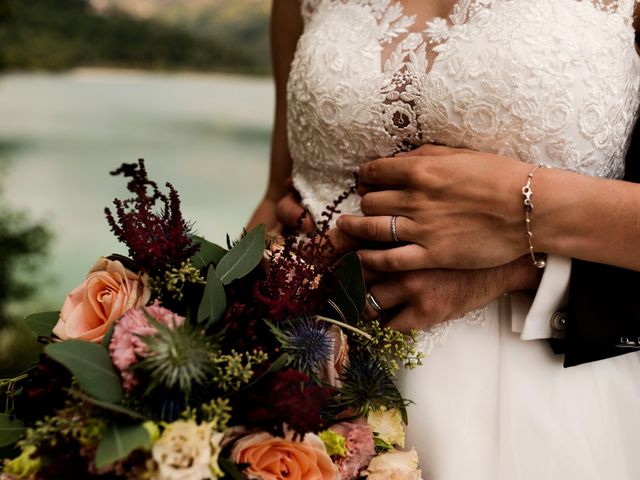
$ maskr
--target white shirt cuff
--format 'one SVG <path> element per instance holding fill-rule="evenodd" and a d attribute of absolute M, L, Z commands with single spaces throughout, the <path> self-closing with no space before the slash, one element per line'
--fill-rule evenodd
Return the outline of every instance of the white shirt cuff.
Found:
<path fill-rule="evenodd" d="M 511 312 L 512 330 L 520 334 L 521 340 L 533 340 L 551 338 L 553 333 L 550 321 L 554 313 L 567 305 L 568 290 L 571 271 L 571 258 L 548 255 L 546 262 L 546 266 L 539 286 L 536 292 L 514 292 L 511 296 Z"/>

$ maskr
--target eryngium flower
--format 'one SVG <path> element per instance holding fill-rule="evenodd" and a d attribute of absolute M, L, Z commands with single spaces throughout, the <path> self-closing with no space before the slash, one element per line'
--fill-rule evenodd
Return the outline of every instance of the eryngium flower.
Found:
<path fill-rule="evenodd" d="M 204 384 L 212 367 L 211 356 L 211 347 L 206 337 L 194 330 L 186 323 L 178 326 L 174 325 L 172 329 L 156 321 L 149 317 L 150 323 L 158 331 L 154 335 L 142 337 L 147 347 L 145 357 L 133 368 L 144 374 L 149 380 L 148 393 L 159 387 L 171 391 L 179 390 L 188 398 L 194 386 Z"/>
<path fill-rule="evenodd" d="M 334 340 L 330 335 L 326 325 L 311 318 L 301 318 L 285 322 L 279 325 L 269 324 L 273 333 L 281 344 L 283 349 L 290 357 L 293 368 L 315 377 L 325 368 L 333 349 Z"/>
<path fill-rule="evenodd" d="M 339 392 L 335 404 L 331 407 L 337 409 L 337 411 L 349 409 L 362 416 L 367 416 L 370 409 L 378 409 L 385 407 L 390 409 L 397 408 L 402 412 L 403 418 L 406 418 L 406 406 L 409 402 L 404 399 L 392 379 L 392 375 L 386 363 L 377 358 L 370 356 L 367 352 L 357 351 L 350 355 L 349 362 L 341 379 L 343 385 Z"/>

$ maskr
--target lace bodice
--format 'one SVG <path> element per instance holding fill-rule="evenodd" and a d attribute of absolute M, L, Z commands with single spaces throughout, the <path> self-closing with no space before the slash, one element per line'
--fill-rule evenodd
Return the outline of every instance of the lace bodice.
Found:
<path fill-rule="evenodd" d="M 635 0 L 457 0 L 448 19 L 435 18 L 420 26 L 397 1 L 388 0 L 300 0 L 305 26 L 293 61 L 288 84 L 288 140 L 293 163 L 293 181 L 314 218 L 352 183 L 355 167 L 366 161 L 431 143 L 501 154 L 530 163 L 540 162 L 597 176 L 620 177 L 624 171 L 624 156 L 638 106 L 640 79 L 640 59 L 635 51 L 632 15 Z M 359 197 L 353 194 L 342 206 L 342 211 L 359 213 Z"/>

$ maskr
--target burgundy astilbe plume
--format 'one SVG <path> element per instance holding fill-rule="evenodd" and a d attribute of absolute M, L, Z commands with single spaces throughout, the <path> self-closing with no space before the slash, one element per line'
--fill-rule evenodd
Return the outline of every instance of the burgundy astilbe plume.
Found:
<path fill-rule="evenodd" d="M 318 224 L 317 230 L 306 235 L 302 240 L 296 234 L 285 237 L 283 249 L 276 254 L 270 263 L 265 279 L 255 285 L 253 298 L 265 308 L 264 315 L 273 320 L 303 317 L 318 312 L 337 285 L 333 276 L 341 252 L 336 251 L 328 237 L 332 218 L 337 214 L 341 213 L 338 207 L 356 189 L 355 184 L 351 189 L 347 190 L 322 212 L 323 219 Z"/>
<path fill-rule="evenodd" d="M 126 200 L 114 199 L 117 222 L 109 208 L 105 208 L 105 213 L 111 229 L 121 242 L 127 245 L 131 258 L 145 271 L 153 273 L 172 267 L 179 267 L 181 263 L 192 256 L 197 249 L 189 237 L 191 225 L 184 219 L 180 210 L 180 200 L 177 192 L 170 183 L 165 183 L 169 191 L 168 196 L 162 193 L 156 183 L 148 178 L 143 158 L 136 164 L 122 164 L 120 168 L 112 172 L 111 175 L 122 175 L 130 180 L 126 187 L 135 197 Z M 160 203 L 161 207 L 156 210 L 156 203 Z"/>

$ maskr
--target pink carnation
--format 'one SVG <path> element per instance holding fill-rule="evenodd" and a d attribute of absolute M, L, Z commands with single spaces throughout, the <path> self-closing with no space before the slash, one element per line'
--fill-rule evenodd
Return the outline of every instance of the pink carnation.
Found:
<path fill-rule="evenodd" d="M 109 349 L 112 361 L 121 373 L 125 390 L 131 391 L 138 381 L 134 374 L 129 369 L 137 362 L 139 357 L 145 357 L 147 346 L 141 336 L 154 336 L 158 330 L 150 324 L 146 315 L 153 317 L 156 321 L 170 328 L 184 324 L 184 318 L 163 307 L 156 301 L 153 305 L 146 307 L 129 310 L 122 316 L 115 326 Z"/>
<path fill-rule="evenodd" d="M 360 473 L 369 463 L 375 455 L 375 446 L 372 431 L 368 424 L 359 424 L 343 422 L 334 425 L 330 427 L 331 430 L 345 437 L 346 441 L 347 456 L 343 458 L 338 458 L 335 462 L 339 469 L 341 480 L 352 480 L 360 478 Z"/>

